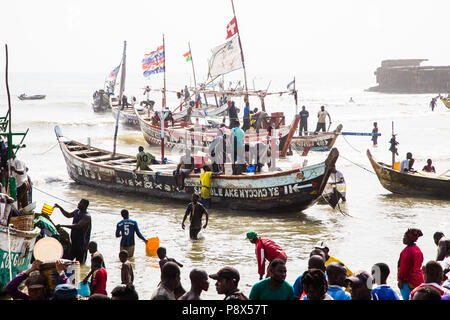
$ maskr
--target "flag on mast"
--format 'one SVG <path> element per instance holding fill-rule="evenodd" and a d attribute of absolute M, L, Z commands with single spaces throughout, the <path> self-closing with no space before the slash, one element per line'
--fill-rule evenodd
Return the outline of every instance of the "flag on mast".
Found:
<path fill-rule="evenodd" d="M 182 55 L 185 57 L 186 61 L 187 62 L 192 60 L 192 55 L 190 50 L 189 52 L 188 52 Z"/>
<path fill-rule="evenodd" d="M 162 45 L 157 48 L 157 50 L 156 50 L 144 55 L 144 57 L 142 61 L 142 67 L 144 71 L 144 76 L 147 77 L 152 74 L 160 73 L 165 71 L 165 55 L 164 46 Z"/>
<path fill-rule="evenodd" d="M 225 43 L 216 47 L 212 49 L 212 55 L 209 61 L 209 76 L 214 77 L 219 76 L 238 69 L 243 68 L 243 62 L 242 64 L 241 54 L 238 37 L 234 37 Z"/>
<path fill-rule="evenodd" d="M 288 90 L 292 88 L 290 87 L 293 87 L 295 84 L 295 79 L 287 85 L 287 88 Z"/>
<path fill-rule="evenodd" d="M 234 17 L 227 26 L 227 35 L 226 39 L 228 39 L 237 33 L 238 31 L 236 19 L 236 17 Z"/>

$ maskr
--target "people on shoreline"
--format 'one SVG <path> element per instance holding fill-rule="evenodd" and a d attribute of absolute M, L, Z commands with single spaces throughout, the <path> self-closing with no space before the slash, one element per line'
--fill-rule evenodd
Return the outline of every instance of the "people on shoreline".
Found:
<path fill-rule="evenodd" d="M 351 295 L 351 300 L 372 300 L 372 296 L 373 278 L 368 272 L 364 271 L 356 271 L 352 276 L 347 278 L 346 282 L 350 283 L 351 291 L 350 289 Z"/>
<path fill-rule="evenodd" d="M 191 281 L 191 289 L 179 298 L 177 299 L 180 300 L 202 300 L 200 297 L 202 291 L 208 291 L 209 286 L 208 275 L 206 271 L 195 268 L 190 273 L 189 277 Z"/>
<path fill-rule="evenodd" d="M 325 261 L 325 266 L 329 266 L 327 265 L 331 263 L 334 262 L 342 263 L 345 267 L 347 271 L 347 275 L 350 276 L 352 275 L 352 271 L 341 261 L 338 259 L 334 257 L 329 255 L 329 249 L 328 244 L 323 241 L 320 241 L 315 245 L 314 249 L 317 249 L 322 250 L 322 251 L 325 255 L 326 260 Z"/>
<path fill-rule="evenodd" d="M 270 277 L 269 277 L 254 284 L 251 289 L 249 296 L 250 300 L 293 300 L 295 299 L 293 291 L 293 287 L 285 280 L 287 272 L 284 260 L 278 259 L 274 259 L 270 265 Z"/>
<path fill-rule="evenodd" d="M 75 259 L 81 263 L 79 264 L 84 264 L 87 257 L 88 245 L 90 241 L 91 231 L 91 217 L 87 209 L 89 205 L 89 199 L 81 199 L 78 204 L 77 209 L 71 212 L 68 212 L 62 208 L 58 203 L 54 205 L 55 208 L 59 208 L 62 214 L 67 218 L 73 218 L 71 225 L 57 225 L 56 228 L 62 227 L 71 229 L 71 235 L 70 233 L 71 243 L 68 259 L 71 260 Z"/>
<path fill-rule="evenodd" d="M 278 259 L 282 260 L 285 264 L 287 260 L 287 255 L 281 247 L 271 239 L 264 237 L 258 237 L 257 233 L 253 231 L 247 232 L 245 240 L 249 240 L 251 243 L 255 244 L 255 251 L 257 260 L 259 279 L 262 280 L 265 273 L 265 260 L 269 261 L 269 265 L 267 269 L 266 278 L 270 277 L 270 266 L 273 260 Z"/>
<path fill-rule="evenodd" d="M 301 284 L 304 289 L 305 297 L 301 300 L 335 300 L 327 293 L 328 289 L 328 285 L 327 280 L 323 271 L 318 269 L 312 269 L 304 272 L 301 279 Z"/>
<path fill-rule="evenodd" d="M 408 300 L 412 290 L 424 282 L 424 277 L 422 271 L 422 264 L 424 259 L 423 254 L 419 247 L 415 243 L 423 234 L 421 230 L 416 228 L 408 228 L 403 237 L 403 242 L 406 246 L 402 251 L 398 263 L 398 274 L 397 276 L 398 284 L 403 300 Z"/>
<path fill-rule="evenodd" d="M 103 260 L 100 256 L 96 256 L 92 258 L 92 264 L 91 268 L 95 271 L 92 274 L 92 279 L 90 283 L 90 289 L 91 295 L 96 294 L 102 294 L 107 296 L 106 285 L 107 287 L 107 273 L 106 269 L 102 267 Z"/>
<path fill-rule="evenodd" d="M 209 275 L 210 278 L 216 280 L 216 284 L 215 285 L 217 293 L 225 295 L 224 300 L 249 300 L 238 288 L 238 284 L 240 279 L 240 275 L 238 270 L 232 267 L 225 267 L 221 269 L 216 273 Z"/>
<path fill-rule="evenodd" d="M 379 128 L 378 130 L 377 122 L 374 122 L 373 124 L 374 128 L 372 130 L 372 134 L 373 134 L 375 135 L 372 135 L 371 139 L 373 142 L 373 146 L 377 146 L 378 136 L 376 135 L 375 134 L 378 134 Z"/>
<path fill-rule="evenodd" d="M 387 279 L 390 273 L 390 270 L 387 264 L 383 263 L 376 263 L 372 268 L 371 272 L 374 282 L 377 286 L 372 289 L 372 294 L 373 300 L 400 300 L 397 294 L 387 283 Z"/>
<path fill-rule="evenodd" d="M 164 265 L 161 271 L 161 281 L 151 296 L 151 300 L 175 300 L 177 299 L 174 292 L 175 288 L 179 287 L 180 281 L 180 270 L 177 264 L 172 262 L 168 262 L 164 264 Z"/>
<path fill-rule="evenodd" d="M 166 254 L 166 248 L 164 247 L 159 247 L 157 250 L 157 255 L 160 260 L 159 263 L 159 264 L 161 271 L 165 263 L 169 262 L 173 262 L 177 264 L 179 267 L 183 267 L 184 266 L 173 258 L 168 258 Z"/>
<path fill-rule="evenodd" d="M 435 243 L 438 248 L 437 253 L 436 261 L 443 261 L 446 257 L 450 257 L 450 239 L 445 237 L 444 233 L 439 231 L 433 235 L 434 244 Z"/>
<path fill-rule="evenodd" d="M 307 270 L 311 270 L 315 269 L 320 270 L 325 273 L 326 271 L 325 263 L 325 259 L 324 255 L 321 255 L 311 254 L 309 259 L 308 262 L 308 266 Z M 303 287 L 302 286 L 301 279 L 303 275 L 302 273 L 295 281 L 293 285 L 294 293 L 294 295 L 297 299 L 302 300 L 306 294 Z"/>

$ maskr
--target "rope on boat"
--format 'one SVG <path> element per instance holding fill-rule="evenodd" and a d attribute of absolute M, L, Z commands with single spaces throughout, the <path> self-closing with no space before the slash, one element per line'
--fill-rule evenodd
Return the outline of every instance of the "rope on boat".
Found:
<path fill-rule="evenodd" d="M 60 143 L 58 142 L 56 142 L 55 145 L 54 145 L 50 148 L 44 152 L 42 153 L 37 153 L 33 155 L 43 155 L 50 151 L 54 148 Z"/>
<path fill-rule="evenodd" d="M 78 205 L 74 203 L 58 197 L 54 195 L 39 189 L 34 186 L 33 185 L 33 190 L 36 190 L 49 196 L 64 202 L 72 205 L 76 207 Z M 89 211 L 93 211 L 95 212 L 107 214 L 114 215 L 121 215 L 117 213 L 116 213 L 100 211 L 100 210 L 93 209 L 89 209 Z"/>
<path fill-rule="evenodd" d="M 344 135 L 341 135 L 342 137 L 351 148 L 360 153 L 362 152 L 358 150 L 351 145 L 345 137 Z"/>
<path fill-rule="evenodd" d="M 346 158 L 340 154 L 339 157 L 341 157 L 346 160 L 359 167 L 373 174 L 377 174 L 376 173 L 368 169 L 363 166 L 356 163 Z"/>

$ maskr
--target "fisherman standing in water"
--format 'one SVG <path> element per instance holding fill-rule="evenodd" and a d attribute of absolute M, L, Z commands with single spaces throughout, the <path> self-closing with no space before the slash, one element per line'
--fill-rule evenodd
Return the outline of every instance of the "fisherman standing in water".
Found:
<path fill-rule="evenodd" d="M 373 142 L 373 146 L 376 146 L 377 145 L 377 141 L 378 137 L 379 136 L 373 135 L 371 139 Z M 373 134 L 377 134 L 378 132 L 377 122 L 375 122 L 373 123 L 374 127 L 372 131 Z"/>
<path fill-rule="evenodd" d="M 182 230 L 186 229 L 184 223 L 189 214 L 190 220 L 190 238 L 194 240 L 198 240 L 198 234 L 202 228 L 202 216 L 204 215 L 206 216 L 206 220 L 203 228 L 206 228 L 208 223 L 208 213 L 204 206 L 199 202 L 199 196 L 196 192 L 192 196 L 192 202 L 188 204 L 182 223 Z"/>

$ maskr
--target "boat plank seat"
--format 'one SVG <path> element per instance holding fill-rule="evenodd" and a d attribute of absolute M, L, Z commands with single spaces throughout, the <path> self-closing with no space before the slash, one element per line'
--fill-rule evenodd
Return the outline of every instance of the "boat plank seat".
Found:
<path fill-rule="evenodd" d="M 113 158 L 111 154 L 106 154 L 108 155 L 103 155 L 95 157 L 88 159 L 91 161 L 96 161 L 112 160 L 116 160 L 114 161 L 121 159 L 125 159 L 121 156 L 117 156 Z"/>
<path fill-rule="evenodd" d="M 67 146 L 69 150 L 70 151 L 86 150 L 87 150 L 87 147 L 78 145 L 69 145 Z"/>
<path fill-rule="evenodd" d="M 154 171 L 164 171 L 171 172 L 177 168 L 177 164 L 154 164 L 156 165 L 152 165 L 148 166 Z"/>
<path fill-rule="evenodd" d="M 105 153 L 101 151 L 95 150 L 90 151 L 86 150 L 81 150 L 73 152 L 74 155 L 84 158 L 89 158 L 92 156 L 100 156 L 105 155 Z"/>

